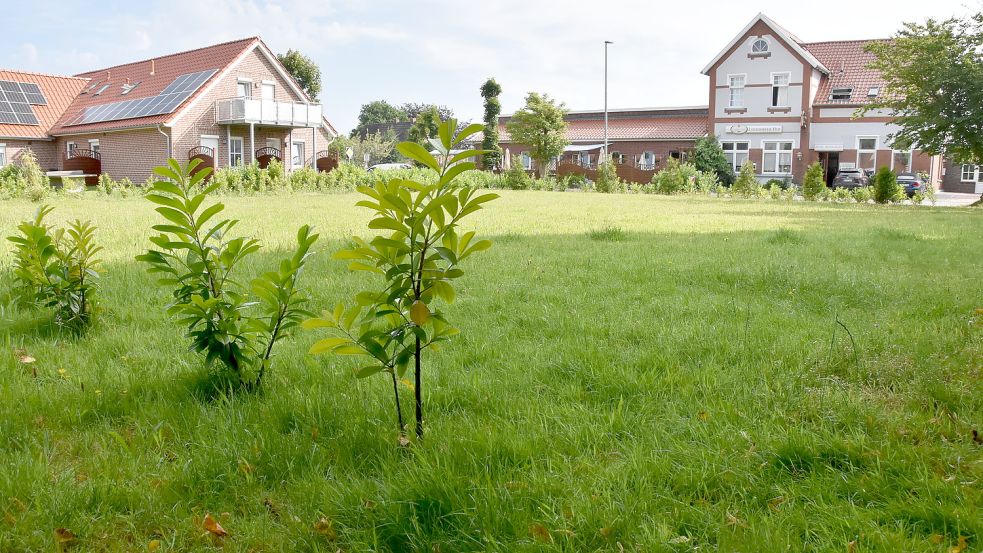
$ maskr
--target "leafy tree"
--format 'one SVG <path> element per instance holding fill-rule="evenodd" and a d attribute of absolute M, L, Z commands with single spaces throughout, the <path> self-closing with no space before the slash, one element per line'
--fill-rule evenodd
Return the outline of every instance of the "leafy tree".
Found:
<path fill-rule="evenodd" d="M 338 137 L 329 144 L 329 151 L 336 153 L 340 159 L 346 159 L 345 154 L 349 146 L 353 152 L 353 161 L 360 164 L 364 161 L 364 154 L 369 154 L 369 164 L 386 163 L 396 162 L 399 158 L 398 152 L 395 150 L 396 140 L 395 132 L 390 129 L 385 133 L 379 131 L 367 134 L 363 139 L 357 136 L 352 138 Z"/>
<path fill-rule="evenodd" d="M 741 195 L 746 198 L 756 197 L 761 194 L 762 188 L 757 178 L 753 164 L 750 160 L 746 160 L 742 165 L 741 169 L 731 189 L 733 193 Z"/>
<path fill-rule="evenodd" d="M 620 178 L 617 173 L 616 165 L 614 161 L 608 159 L 599 165 L 596 175 L 595 189 L 599 192 L 604 193 L 614 193 L 622 190 L 622 183 Z"/>
<path fill-rule="evenodd" d="M 410 102 L 399 105 L 399 108 L 405 115 L 403 120 L 412 121 L 418 118 L 423 114 L 432 110 L 437 110 L 439 121 L 445 121 L 454 118 L 453 110 L 447 107 L 434 104 L 420 103 L 414 103 Z"/>
<path fill-rule="evenodd" d="M 404 121 L 409 120 L 406 112 L 401 109 L 390 104 L 384 100 L 377 100 L 361 106 L 358 118 L 358 125 L 352 131 L 350 135 L 352 137 L 362 136 L 365 132 L 365 128 L 369 125 L 374 125 Z"/>
<path fill-rule="evenodd" d="M 960 162 L 971 163 L 983 161 L 983 81 L 983 11 L 964 19 L 953 18 L 942 21 L 928 19 L 925 24 L 908 23 L 888 41 L 870 43 L 868 49 L 877 56 L 871 67 L 879 71 L 887 83 L 881 94 L 862 110 L 885 109 L 894 113 L 900 129 L 893 137 L 896 147 L 905 148 L 914 145 L 930 154 L 945 154 Z"/>
<path fill-rule="evenodd" d="M 166 311 L 187 327 L 193 350 L 205 354 L 207 362 L 219 361 L 247 390 L 258 387 L 271 364 L 274 346 L 288 335 L 309 313 L 302 309 L 307 297 L 297 286 L 301 271 L 318 236 L 305 224 L 297 233 L 297 247 L 293 255 L 282 260 L 275 269 L 252 280 L 248 289 L 239 284 L 234 271 L 250 255 L 260 249 L 258 240 L 230 236 L 238 221 L 229 219 L 213 220 L 225 207 L 219 202 L 201 209 L 203 204 L 219 185 L 213 182 L 202 188 L 211 168 L 192 173 L 201 160 L 196 159 L 182 167 L 175 159 L 170 159 L 167 166 L 155 168 L 154 173 L 163 179 L 153 183 L 146 197 L 157 206 L 156 211 L 167 221 L 152 227 L 158 234 L 149 239 L 159 249 L 152 249 L 136 258 L 148 265 L 148 272 L 159 275 L 158 284 L 162 287 L 173 287 L 171 304 Z"/>
<path fill-rule="evenodd" d="M 807 200 L 812 201 L 821 196 L 827 188 L 824 176 L 824 170 L 820 163 L 814 161 L 807 169 L 803 179 L 802 190 L 803 197 Z"/>
<path fill-rule="evenodd" d="M 468 158 L 482 155 L 482 151 L 469 151 L 450 156 L 449 152 L 471 134 L 480 131 L 481 125 L 472 125 L 453 137 L 457 123 L 452 119 L 441 123 L 434 145 L 440 155 L 441 163 L 421 145 L 414 142 L 403 142 L 397 146 L 403 155 L 436 172 L 437 180 L 431 184 L 409 180 L 377 181 L 374 187 L 363 186 L 358 189 L 366 198 L 357 204 L 374 212 L 368 228 L 386 232 L 369 239 L 353 238 L 355 247 L 335 253 L 335 258 L 349 261 L 348 270 L 370 272 L 384 277 L 382 284 L 375 289 L 359 293 L 350 305 L 339 303 L 333 310 L 304 322 L 305 329 L 328 328 L 335 335 L 312 344 L 311 353 L 331 353 L 369 358 L 368 364 L 354 373 L 359 379 L 380 373 L 387 375 L 392 385 L 401 440 L 405 431 L 399 397 L 400 382 L 412 359 L 414 363 L 414 381 L 403 383 L 415 392 L 417 438 L 423 437 L 423 403 L 422 352 L 457 333 L 438 306 L 438 299 L 451 304 L 457 295 L 451 282 L 465 273 L 459 266 L 468 256 L 491 247 L 489 240 L 474 241 L 475 231 L 460 233 L 461 221 L 498 196 L 494 194 L 479 194 L 476 189 L 461 186 L 455 179 L 462 173 L 476 167 Z"/>
<path fill-rule="evenodd" d="M 498 98 L 502 91 L 501 87 L 493 78 L 489 78 L 480 88 L 481 95 L 484 99 L 484 123 L 482 149 L 486 151 L 483 157 L 482 162 L 483 168 L 488 169 L 499 166 L 502 161 L 502 151 L 499 145 L 498 118 L 501 111 L 501 104 Z"/>
<path fill-rule="evenodd" d="M 878 169 L 874 176 L 873 185 L 873 199 L 879 203 L 886 203 L 894 201 L 899 201 L 904 198 L 904 192 L 897 180 L 896 174 L 886 166 Z"/>
<path fill-rule="evenodd" d="M 441 117 L 437 106 L 431 106 L 416 116 L 413 125 L 410 129 L 408 135 L 409 140 L 420 144 L 429 149 L 431 138 L 436 138 L 438 134 L 438 130 L 441 123 Z"/>
<path fill-rule="evenodd" d="M 286 54 L 277 55 L 277 59 L 299 84 L 309 97 L 317 100 L 321 91 L 321 73 L 317 64 L 310 58 L 295 50 L 289 49 Z"/>
<path fill-rule="evenodd" d="M 694 160 L 694 164 L 698 171 L 708 172 L 712 172 L 716 174 L 719 181 L 727 185 L 729 185 L 734 182 L 734 175 L 733 170 L 716 136 L 712 135 L 708 135 L 697 140 L 695 145 Z"/>
<path fill-rule="evenodd" d="M 94 240 L 96 227 L 89 222 L 74 221 L 65 228 L 54 228 L 44 223 L 44 218 L 54 209 L 48 206 L 41 206 L 32 221 L 24 221 L 17 227 L 21 234 L 6 239 L 14 245 L 14 263 L 15 295 L 24 305 L 37 305 L 55 308 L 55 323 L 77 331 L 89 323 L 97 305 L 95 294 L 97 281 L 101 268 L 101 260 L 95 256 L 103 249 L 96 245 Z"/>
<path fill-rule="evenodd" d="M 532 92 L 527 95 L 525 106 L 514 114 L 505 126 L 514 141 L 531 147 L 530 155 L 538 162 L 540 175 L 545 176 L 549 161 L 560 155 L 569 143 L 566 137 L 567 124 L 564 119 L 567 110 L 564 104 L 558 104 L 547 95 Z"/>

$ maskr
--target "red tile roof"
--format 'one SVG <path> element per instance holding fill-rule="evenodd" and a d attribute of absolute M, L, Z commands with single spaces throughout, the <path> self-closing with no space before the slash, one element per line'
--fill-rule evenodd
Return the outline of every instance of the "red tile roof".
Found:
<path fill-rule="evenodd" d="M 47 139 L 51 129 L 87 82 L 85 78 L 58 76 L 36 73 L 8 70 L 0 70 L 0 80 L 34 83 L 39 86 L 48 104 L 31 106 L 39 121 L 40 125 L 0 124 L 0 138 Z"/>
<path fill-rule="evenodd" d="M 257 36 L 206 47 L 153 58 L 154 72 L 152 76 L 150 59 L 84 73 L 77 76 L 91 80 L 90 84 L 73 102 L 51 131 L 52 135 L 83 133 L 147 126 L 166 123 L 184 106 L 191 102 L 213 81 L 221 75 L 221 70 L 228 66 L 260 41 Z M 69 125 L 73 120 L 88 107 L 127 100 L 156 96 L 180 75 L 214 69 L 219 71 L 171 113 L 139 118 L 79 125 Z M 126 95 L 121 94 L 123 84 L 140 83 Z M 99 95 L 93 94 L 107 84 L 108 88 Z"/>
<path fill-rule="evenodd" d="M 878 71 L 867 67 L 876 57 L 865 49 L 868 44 L 875 42 L 884 42 L 888 39 L 870 40 L 835 41 L 800 44 L 830 70 L 830 75 L 822 77 L 813 105 L 849 105 L 864 104 L 869 102 L 868 92 L 873 88 L 878 88 L 880 94 L 884 92 L 885 82 Z M 835 88 L 852 88 L 851 100 L 830 100 L 830 93 Z"/>
<path fill-rule="evenodd" d="M 626 117 L 609 115 L 608 128 L 608 136 L 610 140 L 628 141 L 633 140 L 643 141 L 662 140 L 694 140 L 707 134 L 707 112 L 705 108 L 697 113 L 645 116 L 634 115 Z M 568 116 L 567 138 L 572 142 L 602 142 L 604 137 L 604 122 L 603 113 L 598 113 L 588 117 L 578 116 L 574 119 Z M 506 130 L 503 122 L 499 127 L 500 141 L 510 142 L 511 138 Z"/>

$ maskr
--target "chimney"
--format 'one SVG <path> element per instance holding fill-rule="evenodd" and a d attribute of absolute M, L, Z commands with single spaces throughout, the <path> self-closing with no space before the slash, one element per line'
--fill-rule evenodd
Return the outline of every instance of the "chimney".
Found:
<path fill-rule="evenodd" d="M 152 59 L 150 61 L 150 74 L 151 76 L 155 75 L 155 61 L 156 60 Z"/>
<path fill-rule="evenodd" d="M 111 78 L 111 72 L 107 70 L 106 75 L 106 79 L 108 82 Z"/>

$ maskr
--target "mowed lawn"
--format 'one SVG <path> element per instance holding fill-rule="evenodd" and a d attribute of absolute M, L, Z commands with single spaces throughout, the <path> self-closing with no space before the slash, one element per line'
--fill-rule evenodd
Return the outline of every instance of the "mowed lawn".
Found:
<path fill-rule="evenodd" d="M 224 396 L 209 392 L 209 370 L 163 311 L 168 297 L 132 258 L 144 250 L 155 215 L 146 199 L 53 199 L 55 221 L 91 217 L 106 248 L 99 323 L 80 339 L 58 334 L 41 314 L 2 307 L 0 321 L 0 552 L 56 551 L 55 529 L 71 530 L 76 551 L 173 551 L 569 551 L 918 551 L 981 550 L 983 540 L 983 447 L 972 433 L 983 428 L 983 210 L 814 204 L 574 193 L 506 192 L 466 225 L 496 242 L 491 250 L 468 259 L 455 303 L 445 311 L 463 334 L 424 360 L 428 436 L 409 448 L 399 448 L 387 379 L 355 380 L 349 360 L 305 355 L 318 333 L 302 331 L 283 346 L 261 393 Z M 304 280 L 318 308 L 328 307 L 375 281 L 370 274 L 351 274 L 329 255 L 368 222 L 354 194 L 221 198 L 243 230 L 263 240 L 264 250 L 242 274 L 273 266 L 303 222 L 317 225 L 323 237 Z M 36 206 L 16 200 L 2 204 L 0 229 L 6 237 Z M 215 542 L 201 527 L 210 512 L 231 535 Z M 4 245 L 0 266 L 9 275 L 11 250 Z M 37 360 L 28 366 L 18 360 L 24 352 Z"/>

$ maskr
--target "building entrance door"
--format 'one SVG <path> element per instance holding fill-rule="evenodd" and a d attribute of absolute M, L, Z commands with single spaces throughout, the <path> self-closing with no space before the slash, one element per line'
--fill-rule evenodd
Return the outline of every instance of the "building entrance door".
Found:
<path fill-rule="evenodd" d="M 824 170 L 824 179 L 827 185 L 831 185 L 839 169 L 839 156 L 840 152 L 820 152 L 820 163 Z"/>

